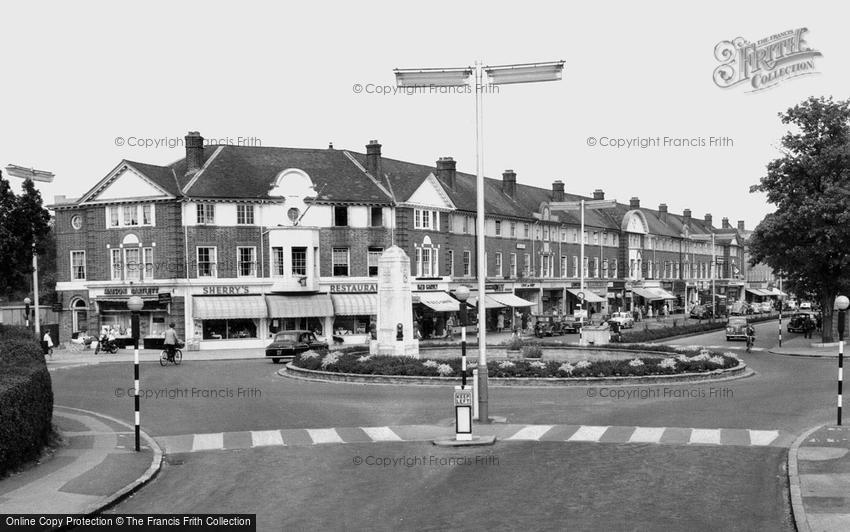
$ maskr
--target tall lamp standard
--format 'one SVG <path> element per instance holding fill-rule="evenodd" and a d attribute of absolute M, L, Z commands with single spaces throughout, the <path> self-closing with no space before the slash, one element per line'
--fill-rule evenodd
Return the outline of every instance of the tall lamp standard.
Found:
<path fill-rule="evenodd" d="M 140 415 L 139 384 L 139 312 L 143 307 L 143 300 L 138 296 L 131 296 L 126 304 L 131 313 L 131 321 L 132 337 L 134 345 L 134 403 L 135 425 L 135 451 L 140 452 Z"/>
<path fill-rule="evenodd" d="M 465 389 L 467 382 L 467 341 L 466 337 L 468 321 L 467 308 L 466 302 L 469 297 L 470 292 L 467 286 L 460 286 L 455 290 L 454 294 L 460 303 L 460 308 L 459 317 L 461 328 L 461 343 L 462 381 L 461 388 Z"/>
<path fill-rule="evenodd" d="M 485 248 L 483 149 L 483 95 L 485 80 L 491 85 L 556 81 L 561 79 L 565 61 L 492 66 L 486 66 L 477 60 L 473 66 L 449 68 L 409 69 L 394 69 L 397 86 L 422 90 L 434 87 L 450 87 L 469 86 L 472 82 L 472 89 L 475 95 L 476 141 L 476 195 L 477 199 L 476 218 L 476 272 L 478 280 L 479 380 L 479 418 L 481 423 L 489 423 L 488 404 L 487 371 L 485 337 L 486 310 L 484 304 L 486 275 Z"/>
<path fill-rule="evenodd" d="M 567 211 L 576 210 L 580 210 L 580 236 L 579 234 L 580 250 L 579 268 L 580 274 L 580 285 L 579 290 L 582 295 L 585 291 L 585 273 L 584 269 L 585 249 L 585 209 L 597 209 L 612 208 L 616 207 L 616 200 L 582 200 L 577 201 L 559 202 L 551 202 L 549 206 L 551 210 L 563 210 Z M 584 311 L 584 298 L 580 302 L 581 310 Z M 580 344 L 584 344 L 582 334 L 580 329 Z"/>
<path fill-rule="evenodd" d="M 837 325 L 839 337 L 838 368 L 838 386 L 837 409 L 837 425 L 842 425 L 842 395 L 843 373 L 844 340 L 845 320 L 845 312 L 850 304 L 850 299 L 840 294 L 835 300 L 835 307 L 838 311 L 838 323 Z"/>

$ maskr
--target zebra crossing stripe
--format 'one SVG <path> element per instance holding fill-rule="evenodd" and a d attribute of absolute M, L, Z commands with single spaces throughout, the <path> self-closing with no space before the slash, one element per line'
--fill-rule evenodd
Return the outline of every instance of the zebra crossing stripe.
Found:
<path fill-rule="evenodd" d="M 701 444 L 720 445 L 721 441 L 721 434 L 720 429 L 692 429 L 689 441 L 692 444 Z"/>
<path fill-rule="evenodd" d="M 629 443 L 659 443 L 665 429 L 664 427 L 636 427 L 629 439 Z"/>
<path fill-rule="evenodd" d="M 756 430 L 749 430 L 750 440 L 751 445 L 756 446 L 765 446 L 769 445 L 778 438 L 780 432 L 773 430 L 774 431 Z"/>
<path fill-rule="evenodd" d="M 405 441 L 388 427 L 384 426 L 385 427 L 360 427 L 373 441 Z"/>
<path fill-rule="evenodd" d="M 330 428 L 328 429 L 305 429 L 310 437 L 314 441 L 312 442 L 318 444 L 329 443 L 345 443 L 334 428 Z"/>
<path fill-rule="evenodd" d="M 192 451 L 215 450 L 219 450 L 223 449 L 223 433 L 212 433 L 210 434 L 195 434 L 193 440 L 192 447 Z"/>
<path fill-rule="evenodd" d="M 529 425 L 524 427 L 507 439 L 510 440 L 538 440 L 554 426 L 551 425 Z"/>
<path fill-rule="evenodd" d="M 608 428 L 608 426 L 582 426 L 566 441 L 579 441 L 598 442 L 599 440 Z"/>
<path fill-rule="evenodd" d="M 252 447 L 271 446 L 281 446 L 285 445 L 280 430 L 267 430 L 265 431 L 251 431 L 251 437 Z"/>

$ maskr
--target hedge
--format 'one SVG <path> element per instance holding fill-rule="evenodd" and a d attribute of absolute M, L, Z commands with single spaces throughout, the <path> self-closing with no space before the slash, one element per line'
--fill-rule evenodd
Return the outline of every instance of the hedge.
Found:
<path fill-rule="evenodd" d="M 39 343 L 35 341 L 30 332 L 20 327 L 0 326 L 0 476 L 39 456 L 43 448 L 47 443 L 52 431 L 53 396 L 51 379 Z"/>
<path fill-rule="evenodd" d="M 636 324 L 635 329 L 625 332 L 621 332 L 620 343 L 636 343 L 645 342 L 684 335 L 715 331 L 725 329 L 727 321 L 726 319 L 719 318 L 713 321 L 708 321 L 700 323 L 654 329 L 649 329 L 639 330 L 639 325 Z M 773 320 L 777 318 L 777 314 L 755 317 L 751 316 L 747 317 L 748 321 L 753 323 Z"/>

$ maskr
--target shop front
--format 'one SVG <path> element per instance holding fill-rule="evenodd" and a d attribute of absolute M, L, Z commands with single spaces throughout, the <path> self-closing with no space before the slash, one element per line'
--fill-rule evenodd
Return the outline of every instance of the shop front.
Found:
<path fill-rule="evenodd" d="M 160 295 L 158 286 L 129 286 L 125 287 L 109 287 L 90 290 L 90 298 L 95 304 L 95 315 L 98 327 L 96 331 L 88 331 L 91 335 L 99 337 L 106 331 L 111 331 L 120 347 L 128 347 L 132 345 L 133 332 L 131 325 L 132 314 L 127 305 L 130 297 L 137 296 L 143 299 L 143 307 L 139 314 L 139 332 L 140 346 L 144 348 L 158 348 L 162 341 L 163 335 L 170 321 L 181 322 L 183 317 L 172 314 L 172 301 L 170 292 Z"/>
<path fill-rule="evenodd" d="M 194 329 L 194 339 L 198 344 L 200 349 L 234 349 L 264 347 L 268 342 L 268 333 L 267 322 L 268 312 L 262 294 L 250 294 L 246 295 L 192 295 L 192 314 Z"/>
<path fill-rule="evenodd" d="M 651 285 L 645 284 L 644 286 L 632 286 L 633 298 L 635 305 L 642 307 L 645 317 L 651 317 L 663 315 L 665 307 L 670 313 L 673 306 L 677 301 L 677 297 L 658 285 Z"/>
<path fill-rule="evenodd" d="M 446 324 L 450 316 L 456 316 L 461 304 L 444 290 L 435 290 L 433 291 L 412 291 L 413 313 L 418 324 L 423 338 L 443 338 L 447 336 Z M 415 286 L 422 288 L 430 286 L 420 284 Z M 454 322 L 457 323 L 457 317 Z"/>
<path fill-rule="evenodd" d="M 607 303 L 607 290 L 604 296 L 600 295 L 595 291 L 586 286 L 583 292 L 579 287 L 566 289 L 570 297 L 571 309 L 571 314 L 575 315 L 576 312 L 583 310 L 590 316 L 595 313 L 599 313 L 603 311 L 602 306 Z"/>
<path fill-rule="evenodd" d="M 541 293 L 542 283 L 538 282 L 526 281 L 528 282 L 516 282 L 513 292 L 518 297 L 531 303 L 528 311 L 532 314 L 541 314 L 544 310 L 544 306 L 543 297 Z"/>
<path fill-rule="evenodd" d="M 332 341 L 334 322 L 333 323 L 334 309 L 330 294 L 323 293 L 290 293 L 284 294 L 276 293 L 265 295 L 265 301 L 267 306 L 270 332 L 276 332 L 286 330 L 311 330 L 328 341 Z"/>

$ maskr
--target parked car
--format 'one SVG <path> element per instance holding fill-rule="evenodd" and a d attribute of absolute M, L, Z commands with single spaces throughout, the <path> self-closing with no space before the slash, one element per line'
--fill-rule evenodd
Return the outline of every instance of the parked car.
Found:
<path fill-rule="evenodd" d="M 742 301 L 737 301 L 731 305 L 729 312 L 730 315 L 735 316 L 744 316 L 752 313 L 751 305 L 746 302 Z"/>
<path fill-rule="evenodd" d="M 537 337 L 551 336 L 563 334 L 560 318 L 548 315 L 541 315 L 537 316 L 534 316 L 535 320 L 535 325 L 534 332 Z"/>
<path fill-rule="evenodd" d="M 726 340 L 729 341 L 738 339 L 746 341 L 747 336 L 746 331 L 748 323 L 746 318 L 734 317 L 728 320 L 726 327 Z"/>
<path fill-rule="evenodd" d="M 762 313 L 768 313 L 773 312 L 773 306 L 772 302 L 768 301 L 766 301 L 761 303 L 761 307 Z"/>
<path fill-rule="evenodd" d="M 816 316 L 814 312 L 808 311 L 802 311 L 794 314 L 789 321 L 787 328 L 787 332 L 804 332 L 806 321 L 810 321 L 813 327 L 816 322 Z"/>
<path fill-rule="evenodd" d="M 610 322 L 614 322 L 618 323 L 620 328 L 634 328 L 634 320 L 632 314 L 628 312 L 616 312 L 611 315 L 611 317 L 606 321 Z"/>
<path fill-rule="evenodd" d="M 691 319 L 707 319 L 712 317 L 713 312 L 710 306 L 704 305 L 696 305 L 691 311 L 689 315 Z"/>
<path fill-rule="evenodd" d="M 265 352 L 266 357 L 272 358 L 273 363 L 277 364 L 282 360 L 292 360 L 296 355 L 310 350 L 325 354 L 328 350 L 328 343 L 318 340 L 312 331 L 302 330 L 288 330 L 276 333 L 271 344 L 266 347 Z"/>
<path fill-rule="evenodd" d="M 760 314 L 763 312 L 761 303 L 755 302 L 753 303 L 752 303 L 750 307 L 751 309 L 751 314 Z"/>
<path fill-rule="evenodd" d="M 801 304 L 800 302 L 799 309 L 802 310 L 811 310 L 812 308 L 812 303 L 810 302 L 802 302 Z"/>
<path fill-rule="evenodd" d="M 562 323 L 562 329 L 563 333 L 579 333 L 581 330 L 581 328 L 588 324 L 588 321 L 582 318 L 574 317 L 566 317 Z"/>

